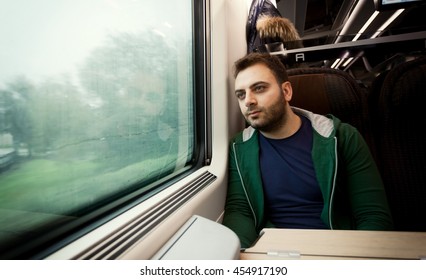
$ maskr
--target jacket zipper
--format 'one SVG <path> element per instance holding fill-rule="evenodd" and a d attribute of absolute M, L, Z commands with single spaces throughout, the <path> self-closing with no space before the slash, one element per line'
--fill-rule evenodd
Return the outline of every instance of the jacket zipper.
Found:
<path fill-rule="evenodd" d="M 252 212 L 254 218 L 255 226 L 257 226 L 257 219 L 251 203 L 249 198 L 247 192 L 242 176 L 240 171 L 239 164 L 236 153 L 236 149 L 235 144 L 236 144 L 234 141 L 233 146 L 233 152 L 237 168 L 237 169 L 240 179 L 244 192 L 250 208 Z"/>
<path fill-rule="evenodd" d="M 330 229 L 332 229 L 333 231 L 332 216 L 332 208 L 334 196 L 335 187 L 337 178 L 338 159 L 337 150 L 337 139 L 338 138 L 334 137 L 335 143 L 334 142 L 335 150 L 335 168 L 333 178 L 333 182 L 330 200 L 329 207 L 329 219 Z"/>

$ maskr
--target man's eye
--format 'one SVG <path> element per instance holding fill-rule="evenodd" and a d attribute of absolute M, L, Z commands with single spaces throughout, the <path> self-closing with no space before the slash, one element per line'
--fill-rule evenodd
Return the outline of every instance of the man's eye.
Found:
<path fill-rule="evenodd" d="M 236 93 L 237 98 L 241 100 L 245 98 L 245 92 L 240 92 Z"/>
<path fill-rule="evenodd" d="M 260 92 L 264 91 L 265 87 L 266 86 L 256 86 L 255 89 L 256 92 Z"/>

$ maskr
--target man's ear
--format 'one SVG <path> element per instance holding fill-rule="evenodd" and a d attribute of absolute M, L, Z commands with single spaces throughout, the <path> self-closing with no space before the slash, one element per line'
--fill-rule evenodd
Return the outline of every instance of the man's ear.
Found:
<path fill-rule="evenodd" d="M 281 88 L 282 86 L 282 91 L 284 95 L 285 100 L 288 102 L 292 99 L 292 95 L 293 93 L 291 83 L 289 81 L 285 81 L 287 82 L 282 83 Z"/>

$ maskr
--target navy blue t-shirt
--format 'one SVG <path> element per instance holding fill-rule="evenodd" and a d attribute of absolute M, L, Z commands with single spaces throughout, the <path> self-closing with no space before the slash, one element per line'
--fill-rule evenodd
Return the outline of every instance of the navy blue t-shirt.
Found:
<path fill-rule="evenodd" d="M 262 179 L 264 187 L 266 211 L 272 223 L 279 228 L 303 228 L 322 229 L 327 228 L 320 218 L 321 212 L 323 208 L 323 198 L 316 177 L 311 155 L 313 140 L 313 133 L 311 123 L 306 117 L 300 116 L 302 120 L 302 124 L 299 130 L 293 135 L 284 139 L 270 139 L 265 137 L 259 132 L 260 152 L 260 163 Z"/>

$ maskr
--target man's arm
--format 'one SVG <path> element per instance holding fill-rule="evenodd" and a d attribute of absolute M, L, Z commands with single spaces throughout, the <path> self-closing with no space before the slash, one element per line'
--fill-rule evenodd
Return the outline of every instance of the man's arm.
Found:
<path fill-rule="evenodd" d="M 223 224 L 233 230 L 238 236 L 240 240 L 242 248 L 247 248 L 254 242 L 258 235 L 256 229 L 254 218 L 248 202 L 238 170 L 236 161 L 235 160 L 232 145 L 230 148 L 228 171 L 228 185 Z"/>

